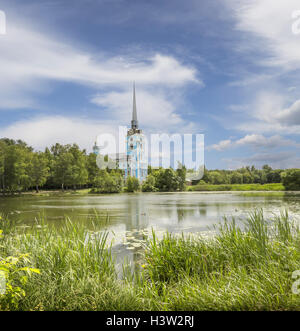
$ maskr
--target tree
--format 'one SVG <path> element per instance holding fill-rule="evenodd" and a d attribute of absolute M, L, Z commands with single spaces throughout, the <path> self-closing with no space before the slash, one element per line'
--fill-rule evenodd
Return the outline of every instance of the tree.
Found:
<path fill-rule="evenodd" d="M 245 172 L 245 174 L 244 172 L 242 176 L 243 178 L 243 184 L 249 184 L 253 182 L 253 179 L 250 173 L 249 172 Z"/>
<path fill-rule="evenodd" d="M 22 141 L 14 142 L 4 139 L 5 144 L 7 145 L 5 149 L 4 164 L 5 188 L 12 192 L 16 191 L 20 191 L 24 189 L 28 189 L 30 186 L 30 177 L 28 173 L 28 168 L 30 163 L 30 159 L 32 155 L 32 149 L 23 142 Z"/>
<path fill-rule="evenodd" d="M 139 191 L 140 187 L 140 185 L 139 180 L 135 177 L 128 176 L 127 180 L 126 181 L 127 192 L 135 192 Z"/>
<path fill-rule="evenodd" d="M 4 192 L 5 188 L 5 164 L 6 148 L 7 146 L 4 141 L 0 140 L 0 187 Z"/>
<path fill-rule="evenodd" d="M 34 185 L 36 189 L 36 192 L 39 192 L 39 186 L 43 186 L 46 182 L 47 179 L 49 175 L 49 171 L 50 169 L 48 164 L 48 160 L 45 154 L 43 153 L 36 153 L 32 155 L 32 156 L 29 168 L 29 174 L 31 181 L 32 185 Z"/>
<path fill-rule="evenodd" d="M 96 187 L 97 177 L 101 175 L 101 172 L 97 165 L 96 161 L 97 155 L 93 153 L 90 153 L 87 157 L 86 165 L 88 173 L 88 184 L 94 187 L 95 185 Z"/>
<path fill-rule="evenodd" d="M 184 166 L 180 163 L 178 163 L 178 167 L 176 171 L 176 172 L 178 179 L 178 189 L 181 191 L 185 190 L 186 174 L 187 170 L 185 166 Z"/>
<path fill-rule="evenodd" d="M 243 182 L 243 175 L 240 173 L 236 171 L 234 171 L 230 176 L 230 183 L 233 184 L 242 184 Z"/>
<path fill-rule="evenodd" d="M 70 145 L 63 146 L 59 144 L 54 145 L 56 146 L 52 146 L 51 150 L 53 154 L 54 158 L 53 163 L 53 174 L 54 182 L 56 185 L 60 185 L 62 190 L 64 191 L 65 186 L 71 185 L 72 183 L 72 168 L 74 159 L 72 153 L 69 151 Z"/>
<path fill-rule="evenodd" d="M 261 179 L 262 177 L 262 181 L 263 185 L 265 183 L 270 183 L 270 174 L 272 170 L 272 168 L 268 165 L 264 165 L 262 168 L 262 174 Z"/>
<path fill-rule="evenodd" d="M 155 173 L 156 181 L 156 186 L 159 191 L 165 191 L 163 192 L 173 191 L 177 191 L 179 187 L 179 179 L 175 171 L 171 168 L 166 169 L 160 168 L 157 173 L 156 171 Z"/>
<path fill-rule="evenodd" d="M 270 183 L 280 183 L 281 181 L 281 174 L 282 170 L 273 170 L 268 173 L 267 174 L 267 182 Z"/>
<path fill-rule="evenodd" d="M 219 172 L 220 171 L 211 171 L 213 172 L 209 172 L 208 179 L 209 177 L 209 182 L 212 184 L 224 184 L 226 182 L 225 178 L 226 177 Z"/>
<path fill-rule="evenodd" d="M 155 178 L 151 173 L 150 176 L 149 174 L 144 182 L 143 181 L 142 187 L 142 191 L 145 192 L 152 192 L 157 191 L 157 189 L 155 185 L 156 184 L 155 179 Z"/>
<path fill-rule="evenodd" d="M 105 170 L 100 170 L 101 174 L 97 176 L 95 184 L 97 188 L 96 192 L 103 193 L 117 193 L 121 192 L 123 180 L 121 174 L 117 172 L 113 172 L 109 173 Z"/>
<path fill-rule="evenodd" d="M 73 157 L 73 163 L 71 167 L 71 176 L 70 180 L 75 190 L 76 186 L 80 186 L 86 184 L 88 180 L 88 172 L 86 168 L 86 157 L 85 150 L 81 151 L 78 146 L 79 145 L 73 144 L 69 149 L 69 150 Z"/>
<path fill-rule="evenodd" d="M 286 190 L 300 190 L 300 169 L 291 169 L 282 173 L 282 182 Z"/>

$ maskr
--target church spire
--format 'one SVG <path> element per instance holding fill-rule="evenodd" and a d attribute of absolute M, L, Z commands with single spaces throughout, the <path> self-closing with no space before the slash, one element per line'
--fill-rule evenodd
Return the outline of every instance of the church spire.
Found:
<path fill-rule="evenodd" d="M 131 128 L 135 130 L 138 129 L 137 111 L 136 106 L 136 100 L 135 87 L 135 83 L 134 81 L 133 90 L 133 111 L 132 115 Z"/>

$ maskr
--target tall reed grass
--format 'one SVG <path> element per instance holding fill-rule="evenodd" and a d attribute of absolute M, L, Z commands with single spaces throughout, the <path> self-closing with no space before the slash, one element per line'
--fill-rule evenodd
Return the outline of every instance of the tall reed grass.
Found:
<path fill-rule="evenodd" d="M 235 220 L 225 219 L 223 223 L 217 226 L 216 234 L 210 238 L 185 235 L 179 237 L 166 233 L 163 239 L 159 241 L 155 234 L 149 239 L 145 252 L 142 271 L 132 275 L 128 272 L 128 268 L 124 265 L 124 279 L 119 279 L 115 269 L 114 258 L 107 240 L 108 231 L 102 231 L 96 221 L 89 237 L 85 225 L 66 219 L 59 229 L 47 225 L 42 219 L 30 229 L 21 230 L 13 224 L 5 224 L 5 220 L 1 222 L 0 229 L 5 227 L 4 235 L 0 241 L 0 254 L 2 258 L 26 253 L 30 258 L 30 266 L 40 270 L 40 274 L 34 274 L 24 286 L 25 296 L 19 299 L 18 306 L 12 303 L 7 309 L 30 310 L 292 310 L 300 310 L 300 295 L 293 294 L 291 288 L 293 283 L 292 274 L 295 270 L 300 270 L 300 233 L 299 226 L 289 219 L 287 212 L 271 219 L 266 219 L 261 211 L 254 211 L 247 219 L 243 227 L 237 226 Z M 4 300 L 6 296 L 0 296 L 0 307 Z"/>

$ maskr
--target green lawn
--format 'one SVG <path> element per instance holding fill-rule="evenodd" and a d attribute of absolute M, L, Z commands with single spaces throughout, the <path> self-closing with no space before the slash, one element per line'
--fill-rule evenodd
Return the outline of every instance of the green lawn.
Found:
<path fill-rule="evenodd" d="M 85 241 L 86 231 L 84 226 L 67 220 L 59 230 L 41 223 L 26 231 L 18 227 L 5 218 L 0 221 L 3 232 L 0 241 L 0 269 L 6 270 L 8 282 L 11 286 L 5 295 L 0 295 L 0 310 L 7 310 L 300 310 L 300 294 L 293 294 L 292 289 L 293 282 L 292 273 L 296 270 L 300 270 L 300 230 L 285 214 L 272 220 L 264 218 L 260 211 L 254 211 L 249 217 L 243 231 L 235 225 L 235 221 L 226 221 L 224 226 L 219 226 L 216 235 L 210 238 L 204 237 L 174 237 L 167 233 L 161 241 L 155 237 L 148 241 L 145 255 L 142 259 L 140 271 L 133 275 L 126 273 L 125 279 L 119 279 L 116 273 L 111 252 L 106 246 L 107 233 L 100 230 L 96 220 L 94 224 L 94 241 Z M 38 268 L 40 273 L 21 270 L 25 267 Z M 19 254 L 29 254 L 25 257 Z"/>
<path fill-rule="evenodd" d="M 13 196 L 58 196 L 77 195 L 86 195 L 90 193 L 91 189 L 87 188 L 85 189 L 67 190 L 61 191 L 63 190 L 45 190 L 41 189 L 38 193 L 34 190 L 30 191 L 26 191 L 18 193 L 18 192 L 13 193 Z"/>
<path fill-rule="evenodd" d="M 190 186 L 186 189 L 189 191 L 283 191 L 285 190 L 284 186 L 280 183 L 276 183 L 272 184 L 262 184 L 264 185 L 258 184 L 225 184 L 219 185 L 203 184 L 199 184 L 194 186 Z"/>

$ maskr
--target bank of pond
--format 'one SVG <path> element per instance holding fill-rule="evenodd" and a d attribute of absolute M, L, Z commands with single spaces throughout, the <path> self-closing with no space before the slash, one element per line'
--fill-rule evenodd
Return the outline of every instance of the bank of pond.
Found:
<path fill-rule="evenodd" d="M 156 192 L 248 192 L 264 192 L 264 194 L 268 194 L 268 192 L 282 192 L 283 195 L 286 192 L 294 192 L 292 191 L 286 191 L 284 186 L 280 183 L 274 183 L 272 184 L 222 184 L 218 185 L 202 184 L 190 186 L 185 186 L 184 190 L 178 191 L 153 191 Z M 53 195 L 57 195 L 61 196 L 66 195 L 85 195 L 89 194 L 96 195 L 118 193 L 142 193 L 144 192 L 140 189 L 129 191 L 126 188 L 118 192 L 100 191 L 94 188 L 72 189 L 56 190 L 58 189 L 44 190 L 40 190 L 37 192 L 34 190 L 29 190 L 21 192 L 5 192 L 0 193 L 0 197 L 11 196 L 30 195 L 34 196 Z"/>

